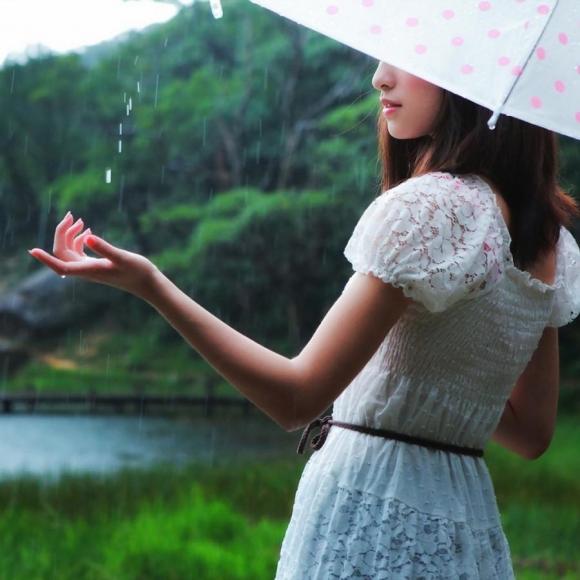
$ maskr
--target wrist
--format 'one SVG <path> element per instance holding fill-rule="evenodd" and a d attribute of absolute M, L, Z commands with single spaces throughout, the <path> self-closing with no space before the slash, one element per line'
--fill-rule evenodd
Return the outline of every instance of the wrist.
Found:
<path fill-rule="evenodd" d="M 168 280 L 164 275 L 152 262 L 149 274 L 145 279 L 142 286 L 139 290 L 139 297 L 154 306 L 164 280 Z"/>

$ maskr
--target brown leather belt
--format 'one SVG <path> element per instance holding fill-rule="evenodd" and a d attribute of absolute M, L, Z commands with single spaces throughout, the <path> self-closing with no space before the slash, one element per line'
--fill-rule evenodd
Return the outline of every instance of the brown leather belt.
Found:
<path fill-rule="evenodd" d="M 434 449 L 471 456 L 479 457 L 483 457 L 484 451 L 480 449 L 459 446 L 447 443 L 433 441 L 389 430 L 379 429 L 348 423 L 333 420 L 331 415 L 319 418 L 311 422 L 304 430 L 297 449 L 297 454 L 303 454 L 305 445 L 311 430 L 317 427 L 321 428 L 320 433 L 312 438 L 309 446 L 316 451 L 322 447 L 328 435 L 329 430 L 332 425 L 390 439 L 393 439 Z"/>

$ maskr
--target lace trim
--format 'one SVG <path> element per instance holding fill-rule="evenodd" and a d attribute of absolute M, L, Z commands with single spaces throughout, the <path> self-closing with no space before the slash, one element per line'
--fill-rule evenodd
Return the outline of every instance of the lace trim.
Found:
<path fill-rule="evenodd" d="M 376 580 L 422 578 L 456 578 L 463 580 L 482 578 L 508 580 L 514 578 L 509 547 L 501 525 L 479 530 L 471 528 L 468 524 L 421 512 L 395 498 L 369 498 L 362 492 L 337 486 L 328 498 L 327 512 L 318 512 L 313 517 L 299 508 L 291 522 L 282 546 L 276 579 L 299 579 L 321 580 L 357 577 Z M 339 493 L 345 497 L 338 498 Z"/>

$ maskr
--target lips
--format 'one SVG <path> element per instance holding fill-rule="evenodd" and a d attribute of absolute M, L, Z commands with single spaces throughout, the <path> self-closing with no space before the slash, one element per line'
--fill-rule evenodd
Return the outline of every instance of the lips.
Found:
<path fill-rule="evenodd" d="M 385 108 L 398 107 L 402 106 L 401 104 L 394 101 L 392 101 L 385 99 L 381 99 L 380 101 Z"/>

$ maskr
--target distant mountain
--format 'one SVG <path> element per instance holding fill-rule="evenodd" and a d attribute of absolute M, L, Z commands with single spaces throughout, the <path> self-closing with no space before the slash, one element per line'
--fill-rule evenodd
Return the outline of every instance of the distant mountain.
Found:
<path fill-rule="evenodd" d="M 99 62 L 113 54 L 118 47 L 124 43 L 129 41 L 137 37 L 148 33 L 158 28 L 166 25 L 170 20 L 164 23 L 156 23 L 148 26 L 137 31 L 134 30 L 123 33 L 111 39 L 92 46 L 85 47 L 76 51 L 81 55 L 82 62 L 89 68 L 93 67 Z"/>
<path fill-rule="evenodd" d="M 66 53 L 58 52 L 43 44 L 34 44 L 28 45 L 24 51 L 11 53 L 8 54 L 3 62 L 0 61 L 0 69 L 12 63 L 25 64 L 27 61 L 55 54 L 78 53 L 81 57 L 82 62 L 89 68 L 94 66 L 103 59 L 108 57 L 121 45 L 140 35 L 145 34 L 165 24 L 170 21 L 163 23 L 155 23 L 139 30 L 133 30 L 122 33 L 113 38 L 97 44 L 71 50 Z"/>

